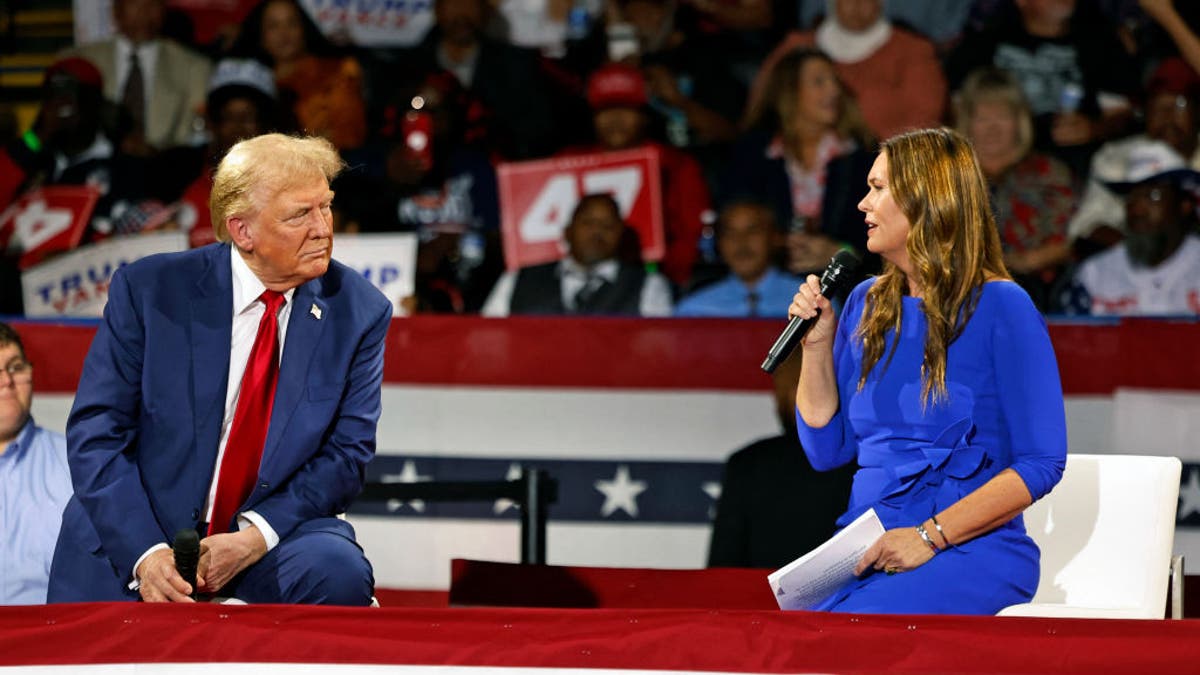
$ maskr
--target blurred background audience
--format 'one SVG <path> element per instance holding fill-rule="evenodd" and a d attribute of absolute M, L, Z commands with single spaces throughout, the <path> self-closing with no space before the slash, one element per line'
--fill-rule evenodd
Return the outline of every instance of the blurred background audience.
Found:
<path fill-rule="evenodd" d="M 1138 68 L 1122 44 L 1117 29 L 1101 14 L 1097 3 L 1072 0 L 1015 0 L 999 9 L 979 28 L 967 32 L 945 61 L 950 85 L 957 90 L 971 71 L 989 64 L 1010 71 L 1021 84 L 1035 119 L 1035 146 L 1059 157 L 1080 174 L 1086 171 L 1087 159 L 1099 143 L 1127 132 L 1133 119 L 1133 106 L 1138 94 Z"/>
<path fill-rule="evenodd" d="M 680 299 L 675 309 L 674 316 L 741 317 L 766 317 L 787 318 L 787 308 L 801 281 L 799 277 L 784 272 L 778 266 L 782 251 L 782 237 L 771 209 L 761 202 L 743 200 L 729 203 L 722 210 L 716 226 L 717 249 L 729 272 L 725 277 L 698 289 Z"/>
<path fill-rule="evenodd" d="M 750 108 L 748 129 L 735 146 L 722 190 L 725 199 L 753 197 L 771 205 L 777 221 L 788 233 L 789 271 L 799 274 L 822 270 L 833 255 L 844 246 L 865 252 L 866 231 L 856 205 L 865 192 L 866 178 L 874 153 L 870 133 L 863 124 L 858 106 L 839 81 L 832 61 L 825 53 L 810 47 L 798 47 L 778 60 L 772 68 L 764 96 Z"/>
<path fill-rule="evenodd" d="M 755 86 L 756 97 L 765 85 L 765 75 L 779 58 L 798 47 L 816 47 L 832 59 L 837 76 L 857 101 L 866 124 L 875 138 L 884 139 L 906 130 L 935 126 L 941 121 L 946 99 L 946 82 L 932 42 L 924 37 L 893 24 L 883 12 L 884 0 L 828 0 L 826 14 L 814 30 L 794 32 L 785 39 L 764 62 L 764 70 Z"/>
<path fill-rule="evenodd" d="M 862 215 L 857 208 L 878 140 L 909 128 L 952 124 L 972 138 L 987 175 L 1009 268 L 1045 312 L 1065 311 L 1079 275 L 1094 255 L 1112 256 L 1129 234 L 1127 197 L 1108 186 L 1128 182 L 1138 149 L 1159 142 L 1190 167 L 1199 169 L 1200 6 L 1168 0 L 1081 2 L 1077 0 L 549 0 L 437 0 L 394 26 L 355 26 L 358 17 L 321 10 L 306 0 L 242 0 L 212 11 L 166 0 L 113 0 L 110 26 L 89 26 L 83 34 L 109 37 L 78 46 L 58 42 L 54 64 L 0 101 L 0 201 L 5 207 L 43 185 L 92 185 L 101 193 L 83 241 L 178 227 L 187 231 L 192 246 L 212 241 L 205 204 L 211 168 L 233 140 L 270 130 L 323 134 L 339 148 L 351 169 L 338 181 L 337 230 L 344 232 L 414 232 L 419 237 L 416 289 L 409 312 L 480 312 L 503 272 L 507 232 L 518 225 L 501 178 L 512 161 L 544 160 L 567 169 L 581 157 L 641 148 L 657 152 L 661 173 L 638 188 L 658 193 L 665 244 L 661 260 L 625 262 L 666 280 L 680 307 L 659 312 L 684 315 L 717 289 L 738 289 L 739 315 L 752 313 L 739 286 L 820 271 L 839 249 L 866 250 Z M 760 222 L 770 209 L 780 262 L 756 282 L 739 275 L 723 251 L 715 209 Z M 19 240 L 0 223 L 5 289 L 0 307 L 18 312 Z M 558 228 L 579 200 L 576 194 L 547 212 Z M 576 193 L 594 190 L 579 176 Z"/>
<path fill-rule="evenodd" d="M 205 118 L 209 141 L 203 148 L 178 148 L 168 151 L 169 161 L 163 162 L 164 179 L 171 182 L 179 195 L 175 219 L 179 226 L 189 232 L 189 242 L 192 247 L 202 246 L 216 241 L 209 208 L 209 198 L 212 186 L 212 173 L 228 150 L 238 141 L 280 129 L 283 116 L 279 111 L 278 94 L 273 73 L 263 63 L 250 59 L 227 58 L 218 63 L 211 78 L 205 108 Z"/>
<path fill-rule="evenodd" d="M 1068 233 L 1080 258 L 1109 247 L 1120 239 L 1125 231 L 1125 212 L 1122 200 L 1106 187 L 1106 182 L 1120 182 L 1127 176 L 1133 151 L 1146 146 L 1149 140 L 1165 144 L 1194 168 L 1200 167 L 1200 156 L 1197 152 L 1197 117 L 1200 113 L 1200 76 L 1177 57 L 1163 61 L 1149 79 L 1143 112 L 1144 128 L 1140 133 L 1108 142 L 1101 146 L 1092 158 L 1087 185 L 1068 226 Z"/>
<path fill-rule="evenodd" d="M 155 150 L 175 145 L 199 145 L 203 139 L 203 104 L 211 67 L 209 60 L 192 49 L 164 36 L 165 0 L 112 0 L 112 13 L 115 32 L 114 38 L 80 46 L 68 54 L 89 60 L 102 73 L 104 97 L 120 106 L 121 117 L 117 140 L 123 152 L 135 155 L 147 155 Z"/>
<path fill-rule="evenodd" d="M 1059 160 L 1033 149 L 1033 123 L 1029 106 L 1015 78 L 1005 71 L 985 66 L 968 76 L 957 98 L 957 128 L 973 142 L 990 190 L 992 204 L 1006 263 L 1015 280 L 1023 286 L 1040 309 L 1045 310 L 1062 267 L 1069 260 L 1070 251 L 1066 236 L 1067 223 L 1074 209 L 1075 196 L 1071 171 Z"/>
<path fill-rule="evenodd" d="M 1130 150 L 1126 173 L 1121 182 L 1108 183 L 1108 189 L 1124 197 L 1126 233 L 1122 241 L 1083 262 L 1075 273 L 1073 283 L 1066 293 L 1065 310 L 1072 313 L 1099 315 L 1200 315 L 1200 236 L 1197 232 L 1197 198 L 1200 193 L 1200 173 L 1187 167 L 1183 159 L 1163 142 L 1145 140 Z"/>
<path fill-rule="evenodd" d="M 688 283 L 697 256 L 699 239 L 706 219 L 711 218 L 712 207 L 707 184 L 698 161 L 688 153 L 654 139 L 651 130 L 657 118 L 649 106 L 646 80 L 638 68 L 622 63 L 610 63 L 598 69 L 590 78 L 587 87 L 587 100 L 592 113 L 594 143 L 565 150 L 563 156 L 644 148 L 653 149 L 658 156 L 663 204 L 662 211 L 667 250 L 662 261 L 662 272 L 680 288 Z"/>
<path fill-rule="evenodd" d="M 414 312 L 478 312 L 503 266 L 499 236 L 499 207 L 495 169 L 479 142 L 483 133 L 477 126 L 480 105 L 449 71 L 435 69 L 414 82 L 397 84 L 393 98 L 384 106 L 380 127 L 375 130 L 376 143 L 353 156 L 351 168 L 336 180 L 334 187 L 342 197 L 336 205 L 343 230 L 354 232 L 415 232 L 419 238 Z"/>
<path fill-rule="evenodd" d="M 648 272 L 642 264 L 636 238 L 621 217 L 617 202 L 608 194 L 588 194 L 579 201 L 564 232 L 566 255 L 562 260 L 506 272 L 497 283 L 482 310 L 483 316 L 498 317 L 519 314 L 546 315 L 595 315 L 668 316 L 671 310 L 671 295 L 667 279 L 654 272 Z"/>
<path fill-rule="evenodd" d="M 340 151 L 361 146 L 366 136 L 366 125 L 362 70 L 357 60 L 337 48 L 326 39 L 296 0 L 267 0 L 251 11 L 230 51 L 233 57 L 256 59 L 273 68 L 278 92 L 285 109 L 290 111 L 298 131 L 327 137 Z"/>

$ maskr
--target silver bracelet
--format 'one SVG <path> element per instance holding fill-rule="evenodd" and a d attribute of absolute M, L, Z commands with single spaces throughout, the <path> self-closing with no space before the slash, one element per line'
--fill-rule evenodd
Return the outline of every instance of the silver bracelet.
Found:
<path fill-rule="evenodd" d="M 928 545 L 936 556 L 941 550 L 937 547 L 929 536 L 923 523 L 916 527 L 917 532 Z"/>
<path fill-rule="evenodd" d="M 950 542 L 939 522 L 937 521 L 936 516 L 931 516 L 930 518 L 936 530 L 943 540 L 947 547 L 957 549 L 957 546 Z"/>

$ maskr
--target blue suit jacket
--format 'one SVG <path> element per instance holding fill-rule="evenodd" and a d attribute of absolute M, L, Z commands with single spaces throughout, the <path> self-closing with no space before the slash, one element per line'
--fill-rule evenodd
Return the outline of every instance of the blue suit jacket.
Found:
<path fill-rule="evenodd" d="M 118 270 L 113 277 L 103 319 L 88 353 L 67 428 L 68 454 L 75 494 L 65 510 L 50 581 L 50 601 L 136 599 L 138 594 L 127 589 L 135 562 L 152 545 L 170 541 L 178 530 L 198 525 L 213 476 L 224 409 L 230 356 L 233 303 L 229 245 L 216 244 L 187 252 L 148 257 Z M 302 522 L 332 516 L 344 510 L 363 485 L 365 464 L 373 457 L 380 402 L 384 345 L 392 309 L 388 300 L 355 271 L 333 261 L 325 275 L 299 286 L 294 294 L 272 414 L 255 490 L 239 511 L 256 510 L 284 539 Z M 352 538 L 352 529 L 338 520 L 329 526 Z"/>

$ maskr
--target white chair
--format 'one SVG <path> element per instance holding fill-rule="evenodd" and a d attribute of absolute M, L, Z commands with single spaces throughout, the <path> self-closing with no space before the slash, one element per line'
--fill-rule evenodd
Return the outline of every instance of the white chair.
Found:
<path fill-rule="evenodd" d="M 1031 602 L 1007 607 L 997 614 L 1003 616 L 1163 619 L 1170 578 L 1176 576 L 1171 616 L 1182 617 L 1182 558 L 1171 559 L 1182 462 L 1176 457 L 1069 454 L 1061 482 L 1049 494 L 1025 510 L 1026 529 L 1041 549 L 1041 574 L 1038 590 Z"/>

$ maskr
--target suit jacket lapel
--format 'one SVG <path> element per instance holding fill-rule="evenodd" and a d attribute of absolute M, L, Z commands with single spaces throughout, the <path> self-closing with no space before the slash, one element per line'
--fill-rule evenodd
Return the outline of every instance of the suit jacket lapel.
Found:
<path fill-rule="evenodd" d="M 267 438 L 260 467 L 270 466 L 275 452 L 295 410 L 306 393 L 311 371 L 310 365 L 322 333 L 328 308 L 318 296 L 322 280 L 318 278 L 299 286 L 293 296 L 293 306 L 290 314 Z"/>
<path fill-rule="evenodd" d="M 156 68 L 154 86 L 147 90 L 149 102 L 145 133 L 148 138 L 158 138 L 160 133 L 170 143 L 174 143 L 175 121 L 181 117 L 179 109 L 185 97 L 176 90 L 176 82 L 181 76 L 173 59 L 173 52 L 169 43 L 165 40 L 160 40 Z"/>
<path fill-rule="evenodd" d="M 229 260 L 231 249 L 228 245 L 214 246 L 207 262 L 208 267 L 197 283 L 195 296 L 191 304 L 190 342 L 193 390 L 193 416 L 197 451 L 207 467 L 214 467 L 224 414 L 231 346 L 232 312 L 232 273 Z"/>
<path fill-rule="evenodd" d="M 116 65 L 118 59 L 117 55 L 118 49 L 117 42 L 114 38 L 108 44 L 107 48 L 86 51 L 86 58 L 95 60 L 94 64 L 104 75 L 104 88 L 108 99 L 112 101 L 121 101 L 121 92 L 117 90 Z"/>

